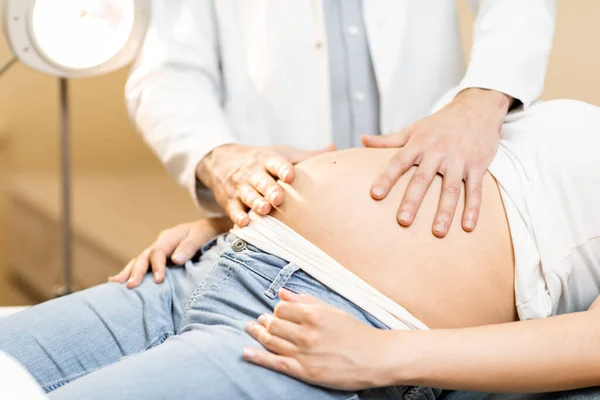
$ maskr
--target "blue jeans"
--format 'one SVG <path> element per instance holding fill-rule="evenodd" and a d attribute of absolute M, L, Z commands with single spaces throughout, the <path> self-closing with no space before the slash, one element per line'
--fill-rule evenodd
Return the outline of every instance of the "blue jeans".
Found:
<path fill-rule="evenodd" d="M 557 392 L 544 393 L 522 394 L 513 394 L 491 393 L 476 392 L 458 391 L 444 392 L 439 400 L 600 400 L 600 388 L 589 388 Z"/>
<path fill-rule="evenodd" d="M 413 400 L 434 398 L 434 391 L 427 388 L 386 388 L 357 393 L 323 389 L 245 362 L 240 356 L 244 346 L 260 346 L 243 331 L 245 323 L 273 310 L 278 301 L 276 293 L 281 286 L 296 292 L 310 294 L 347 312 L 365 323 L 381 329 L 386 329 L 380 322 L 285 261 L 248 245 L 231 235 L 225 235 L 204 246 L 199 262 L 189 262 L 183 267 L 169 269 L 164 283 L 156 285 L 148 274 L 140 287 L 130 290 L 119 284 L 108 283 L 68 296 L 50 301 L 0 321 L 0 349 L 13 356 L 26 367 L 52 399 L 142 399 L 146 400 L 159 399 L 377 399 L 401 398 Z"/>

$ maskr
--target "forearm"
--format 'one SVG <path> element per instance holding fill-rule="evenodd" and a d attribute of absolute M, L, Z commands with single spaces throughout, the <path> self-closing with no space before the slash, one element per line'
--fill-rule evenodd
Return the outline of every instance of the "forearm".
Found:
<path fill-rule="evenodd" d="M 390 347 L 396 351 L 392 359 L 400 360 L 391 374 L 396 384 L 422 385 L 441 388 L 493 392 L 544 392 L 600 385 L 600 318 L 599 309 L 531 321 L 523 321 L 505 324 L 453 330 L 435 330 L 424 332 L 414 332 L 407 336 L 397 334 L 402 332 L 388 332 L 391 344 L 393 335 L 397 335 L 395 342 L 402 345 Z"/>

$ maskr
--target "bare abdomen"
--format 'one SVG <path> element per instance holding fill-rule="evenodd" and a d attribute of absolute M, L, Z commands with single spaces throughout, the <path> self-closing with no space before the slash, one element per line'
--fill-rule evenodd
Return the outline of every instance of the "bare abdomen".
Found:
<path fill-rule="evenodd" d="M 410 228 L 403 228 L 396 221 L 398 206 L 414 169 L 403 176 L 386 199 L 377 202 L 370 197 L 370 185 L 377 174 L 396 150 L 390 149 L 352 149 L 319 156 L 298 164 L 296 178 L 292 186 L 283 185 L 287 192 L 284 204 L 271 214 L 327 253 L 346 268 L 401 305 L 431 328 L 452 328 L 506 322 L 516 319 L 514 292 L 514 264 L 509 229 L 498 188 L 494 180 L 488 173 L 485 177 L 481 215 L 476 230 L 471 233 L 464 232 L 460 225 L 464 199 L 462 195 L 449 234 L 443 239 L 434 238 L 431 229 L 441 189 L 441 178 L 436 178 L 429 189 L 415 221 Z"/>

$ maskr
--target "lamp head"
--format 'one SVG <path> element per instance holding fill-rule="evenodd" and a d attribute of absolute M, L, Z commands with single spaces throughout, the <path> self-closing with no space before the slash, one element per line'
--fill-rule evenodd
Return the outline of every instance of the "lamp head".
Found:
<path fill-rule="evenodd" d="M 3 0 L 2 16 L 6 39 L 13 52 L 25 65 L 42 72 L 62 77 L 80 77 L 104 74 L 120 68 L 130 63 L 135 57 L 141 47 L 150 19 L 150 0 Z"/>

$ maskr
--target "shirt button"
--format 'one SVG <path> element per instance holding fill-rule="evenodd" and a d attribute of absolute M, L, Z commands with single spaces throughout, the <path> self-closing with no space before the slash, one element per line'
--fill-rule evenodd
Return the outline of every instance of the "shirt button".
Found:
<path fill-rule="evenodd" d="M 324 43 L 322 41 L 318 41 L 315 43 L 315 47 L 318 49 L 322 49 L 324 47 Z"/>
<path fill-rule="evenodd" d="M 366 101 L 365 100 L 365 94 L 361 91 L 357 91 L 355 92 L 354 93 L 354 97 L 355 101 L 360 102 Z"/>
<path fill-rule="evenodd" d="M 358 27 L 355 25 L 349 25 L 347 31 L 348 29 L 348 33 L 352 36 L 357 36 L 359 33 L 360 32 Z"/>

